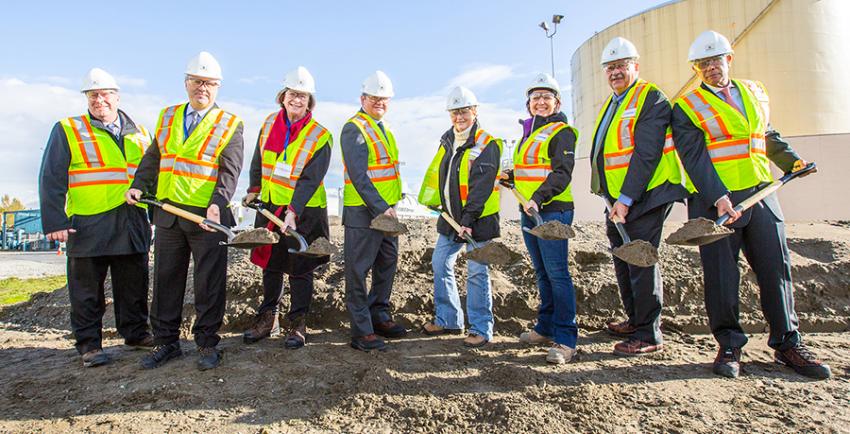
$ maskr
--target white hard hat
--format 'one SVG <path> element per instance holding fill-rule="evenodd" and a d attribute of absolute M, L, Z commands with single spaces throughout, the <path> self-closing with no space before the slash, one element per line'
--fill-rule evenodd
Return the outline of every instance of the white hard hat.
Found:
<path fill-rule="evenodd" d="M 546 73 L 539 73 L 534 79 L 527 89 L 525 94 L 529 95 L 533 89 L 537 89 L 540 88 L 552 90 L 555 93 L 556 97 L 560 99 L 560 87 L 558 83 L 555 78 L 550 75 Z"/>
<path fill-rule="evenodd" d="M 222 80 L 222 75 L 221 68 L 217 60 L 209 52 L 203 51 L 189 60 L 185 73 L 186 74 L 203 78 Z"/>
<path fill-rule="evenodd" d="M 600 63 L 604 65 L 604 64 L 615 61 L 625 59 L 635 59 L 639 58 L 639 54 L 634 44 L 625 38 L 619 37 L 615 37 L 605 47 L 602 54 Z"/>
<path fill-rule="evenodd" d="M 688 60 L 691 61 L 728 54 L 735 53 L 728 39 L 719 33 L 711 30 L 707 30 L 699 35 L 690 46 L 688 54 Z"/>
<path fill-rule="evenodd" d="M 462 86 L 457 86 L 449 94 L 447 100 L 447 111 L 468 107 L 476 106 L 479 104 L 477 98 L 471 90 Z"/>
<path fill-rule="evenodd" d="M 365 79 L 362 85 L 361 92 L 365 94 L 380 97 L 393 97 L 394 95 L 392 83 L 387 75 L 382 71 L 379 70 L 374 73 Z"/>
<path fill-rule="evenodd" d="M 286 89 L 291 89 L 295 91 L 305 92 L 311 94 L 315 94 L 316 91 L 315 86 L 315 80 L 308 70 L 304 66 L 299 66 L 298 68 L 286 74 L 283 85 Z"/>
<path fill-rule="evenodd" d="M 104 70 L 99 68 L 92 68 L 83 79 L 83 83 L 81 89 L 82 93 L 92 90 L 112 89 L 116 90 L 120 89 L 114 77 Z"/>

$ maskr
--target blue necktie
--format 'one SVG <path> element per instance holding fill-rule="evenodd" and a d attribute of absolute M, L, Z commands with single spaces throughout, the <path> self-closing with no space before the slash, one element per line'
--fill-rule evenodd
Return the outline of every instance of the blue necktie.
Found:
<path fill-rule="evenodd" d="M 198 123 L 199 117 L 199 113 L 197 112 L 192 112 L 189 117 L 189 122 L 187 126 L 186 133 L 187 137 L 191 135 Z"/>

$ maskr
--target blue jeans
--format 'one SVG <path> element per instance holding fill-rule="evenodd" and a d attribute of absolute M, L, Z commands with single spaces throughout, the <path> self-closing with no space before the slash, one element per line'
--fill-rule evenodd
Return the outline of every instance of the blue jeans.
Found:
<path fill-rule="evenodd" d="M 454 237 L 440 234 L 432 256 L 432 268 L 434 272 L 434 301 L 436 314 L 435 325 L 450 329 L 464 329 L 464 319 L 456 284 L 454 272 L 454 267 L 461 249 L 466 245 L 467 251 L 472 250 L 472 246 L 467 243 L 459 243 L 454 241 Z M 492 311 L 492 297 L 487 265 L 468 259 L 467 298 L 467 309 L 470 327 L 469 332 L 483 337 L 492 341 L 494 319 Z"/>
<path fill-rule="evenodd" d="M 559 344 L 575 348 L 577 340 L 576 307 L 575 289 L 568 268 L 568 240 L 543 240 L 523 231 L 523 237 L 534 267 L 540 296 L 540 304 L 538 310 L 538 319 L 534 329 L 537 333 L 550 338 Z M 571 224 L 575 213 L 571 211 L 540 213 L 543 221 L 555 220 L 565 224 Z M 534 227 L 534 220 L 521 211 L 521 224 L 526 227 Z"/>

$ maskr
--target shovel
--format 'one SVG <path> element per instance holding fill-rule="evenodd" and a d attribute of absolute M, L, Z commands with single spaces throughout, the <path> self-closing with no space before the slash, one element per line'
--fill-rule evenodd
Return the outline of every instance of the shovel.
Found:
<path fill-rule="evenodd" d="M 277 243 L 279 239 L 279 235 L 271 232 L 264 228 L 245 231 L 236 234 L 225 226 L 207 219 L 203 217 L 169 204 L 157 200 L 149 197 L 141 197 L 139 202 L 158 207 L 167 212 L 183 218 L 198 224 L 203 224 L 227 236 L 227 242 L 221 241 L 219 245 L 248 249 L 264 245 L 273 244 Z"/>
<path fill-rule="evenodd" d="M 474 249 L 466 254 L 468 258 L 481 263 L 499 265 L 509 265 L 514 263 L 520 259 L 520 255 L 512 251 L 506 246 L 500 242 L 490 242 L 483 246 L 477 243 L 468 233 L 464 233 L 463 237 Z M 441 215 L 459 234 L 461 226 L 445 212 L 441 212 Z"/>
<path fill-rule="evenodd" d="M 549 221 L 544 223 L 540 215 L 537 210 L 530 209 L 531 216 L 535 221 L 535 226 L 532 228 L 522 227 L 522 230 L 528 233 L 544 240 L 565 240 L 575 237 L 575 232 L 571 226 L 557 221 Z M 524 208 L 528 202 L 517 189 L 513 185 L 509 185 L 502 184 L 510 189 L 519 202 Z"/>
<path fill-rule="evenodd" d="M 336 249 L 328 240 L 323 237 L 316 240 L 308 246 L 304 237 L 300 234 L 290 227 L 286 227 L 286 234 L 296 239 L 299 245 L 298 249 L 289 248 L 287 252 L 304 256 L 317 257 L 329 256 L 336 253 Z M 278 227 L 282 228 L 287 225 L 282 220 L 269 210 L 265 208 L 261 202 L 256 201 L 247 204 L 247 206 L 254 209 L 259 212 Z"/>
<path fill-rule="evenodd" d="M 624 244 L 612 250 L 612 254 L 625 262 L 638 267 L 648 267 L 654 265 L 658 262 L 658 256 L 657 249 L 650 243 L 644 240 L 636 240 L 632 241 L 628 235 L 621 219 L 614 219 L 613 222 Z M 612 206 L 606 197 L 602 197 L 610 216 L 612 212 Z"/>
<path fill-rule="evenodd" d="M 731 235 L 735 231 L 723 225 L 731 218 L 727 213 L 714 221 L 702 217 L 685 222 L 683 226 L 669 236 L 665 241 L 669 244 L 675 245 L 698 246 L 709 244 Z M 763 199 L 777 190 L 791 180 L 816 169 L 816 163 L 809 163 L 802 169 L 787 174 L 751 195 L 734 207 L 735 211 L 742 212 L 750 208 Z"/>

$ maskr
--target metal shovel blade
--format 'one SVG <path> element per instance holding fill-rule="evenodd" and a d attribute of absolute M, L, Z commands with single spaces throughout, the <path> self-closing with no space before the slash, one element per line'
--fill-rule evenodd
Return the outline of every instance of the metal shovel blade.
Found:
<path fill-rule="evenodd" d="M 700 217 L 686 222 L 677 230 L 667 237 L 665 241 L 669 244 L 673 245 L 698 246 L 709 244 L 731 235 L 734 231 L 728 227 L 716 224 L 717 223 L 704 217 Z"/>
<path fill-rule="evenodd" d="M 483 246 L 477 247 L 467 253 L 467 258 L 481 263 L 505 266 L 510 265 L 521 259 L 521 255 L 513 251 L 501 242 L 492 241 Z"/>
<path fill-rule="evenodd" d="M 635 240 L 627 243 L 612 250 L 613 255 L 627 263 L 639 267 L 649 267 L 655 265 L 659 259 L 657 249 L 650 243 L 644 240 Z"/>

